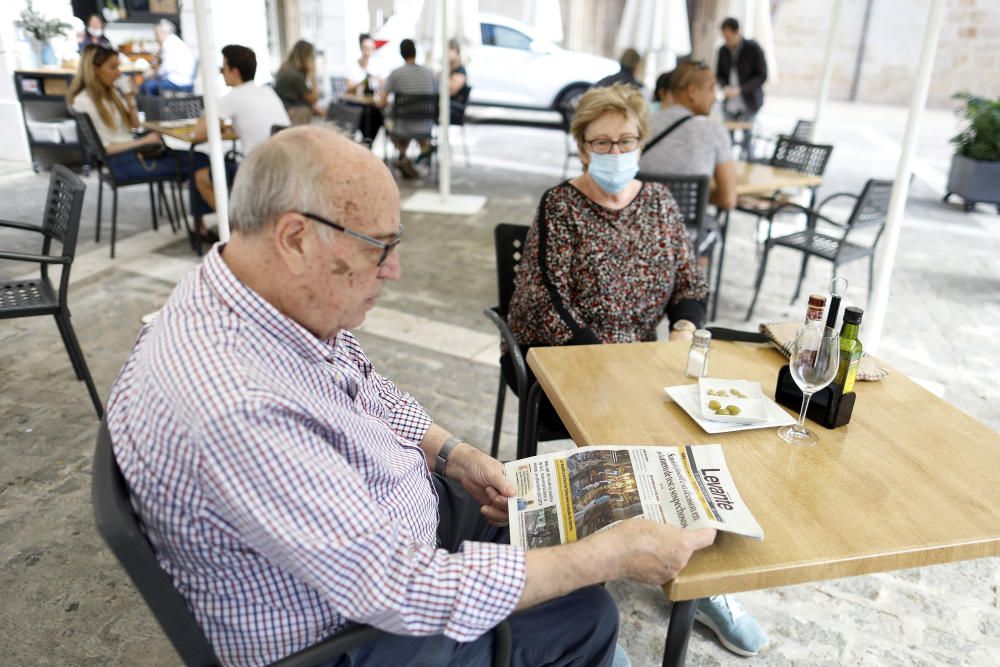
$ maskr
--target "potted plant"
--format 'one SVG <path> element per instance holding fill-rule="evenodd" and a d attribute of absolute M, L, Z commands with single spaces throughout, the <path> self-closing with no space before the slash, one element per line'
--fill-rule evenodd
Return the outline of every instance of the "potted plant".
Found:
<path fill-rule="evenodd" d="M 1000 99 L 992 100 L 961 92 L 952 97 L 960 103 L 956 111 L 966 121 L 963 130 L 950 141 L 957 147 L 950 170 L 945 201 L 954 193 L 963 198 L 965 212 L 971 211 L 977 202 L 996 204 L 1000 213 Z"/>
<path fill-rule="evenodd" d="M 45 17 L 33 8 L 31 0 L 28 0 L 27 4 L 20 14 L 20 20 L 16 21 L 15 25 L 29 34 L 33 39 L 33 44 L 35 48 L 36 61 L 41 65 L 58 65 L 55 54 L 49 42 L 50 39 L 64 34 L 71 29 L 71 25 L 58 19 L 50 19 Z"/>

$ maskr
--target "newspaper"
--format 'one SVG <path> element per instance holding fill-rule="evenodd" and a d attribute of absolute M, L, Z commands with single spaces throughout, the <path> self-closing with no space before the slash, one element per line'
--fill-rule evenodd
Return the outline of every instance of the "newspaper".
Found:
<path fill-rule="evenodd" d="M 730 474 L 720 444 L 681 447 L 647 446 L 592 446 L 519 460 L 505 464 L 506 476 L 516 485 L 517 494 L 509 500 L 510 532 L 511 544 L 528 549 L 574 542 L 620 521 L 640 516 L 684 528 L 699 529 L 709 527 L 763 540 L 763 531 L 741 498 Z"/>

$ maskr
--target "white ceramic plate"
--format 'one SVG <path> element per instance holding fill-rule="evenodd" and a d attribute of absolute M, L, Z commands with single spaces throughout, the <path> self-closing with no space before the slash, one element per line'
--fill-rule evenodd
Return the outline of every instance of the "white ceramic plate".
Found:
<path fill-rule="evenodd" d="M 796 423 L 796 418 L 792 416 L 767 396 L 762 397 L 763 405 L 768 419 L 764 422 L 738 424 L 706 420 L 702 417 L 699 402 L 699 386 L 695 384 L 689 384 L 664 388 L 666 394 L 684 410 L 705 432 L 713 434 L 764 428 L 772 428 Z"/>
<path fill-rule="evenodd" d="M 768 421 L 768 415 L 764 405 L 763 396 L 759 383 L 742 380 L 734 380 L 711 378 L 699 378 L 699 408 L 704 419 L 713 421 L 736 424 L 762 423 Z M 708 404 L 713 401 L 718 401 L 722 407 L 735 406 L 739 407 L 739 415 L 717 414 Z"/>

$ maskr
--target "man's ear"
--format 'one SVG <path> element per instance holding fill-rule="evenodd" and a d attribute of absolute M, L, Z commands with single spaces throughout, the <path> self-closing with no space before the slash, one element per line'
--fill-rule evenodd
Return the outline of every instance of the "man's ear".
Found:
<path fill-rule="evenodd" d="M 272 239 L 278 256 L 292 274 L 298 276 L 302 275 L 307 271 L 311 247 L 315 242 L 315 236 L 303 216 L 292 211 L 281 215 L 274 223 L 272 234 Z"/>

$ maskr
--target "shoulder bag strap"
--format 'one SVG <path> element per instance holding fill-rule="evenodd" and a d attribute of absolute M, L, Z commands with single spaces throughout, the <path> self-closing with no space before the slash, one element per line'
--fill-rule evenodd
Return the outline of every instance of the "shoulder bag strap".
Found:
<path fill-rule="evenodd" d="M 694 117 L 693 114 L 684 117 L 676 121 L 655 137 L 642 148 L 644 152 L 649 150 L 676 129 L 683 124 Z"/>

